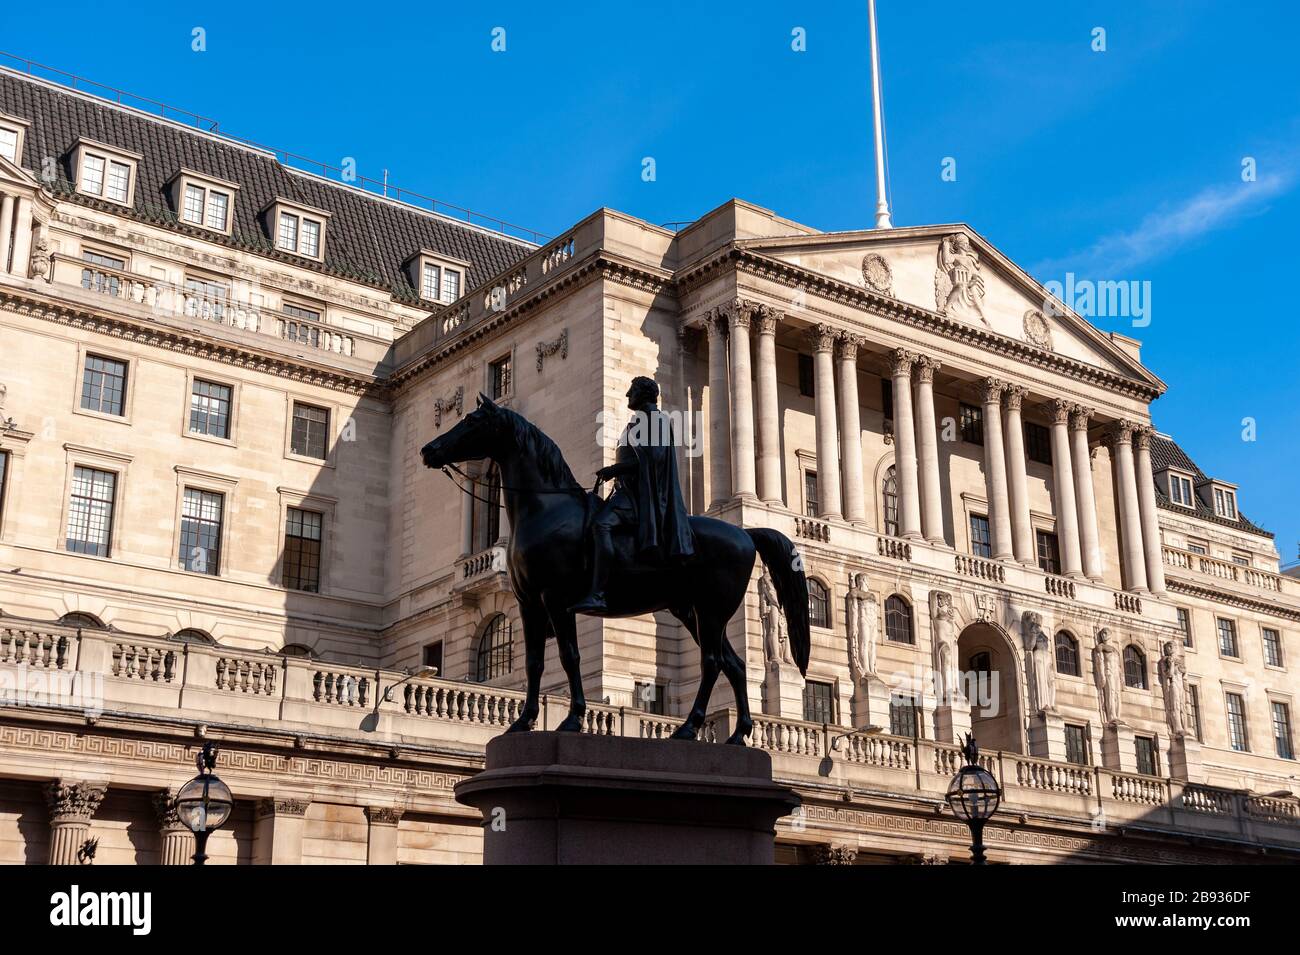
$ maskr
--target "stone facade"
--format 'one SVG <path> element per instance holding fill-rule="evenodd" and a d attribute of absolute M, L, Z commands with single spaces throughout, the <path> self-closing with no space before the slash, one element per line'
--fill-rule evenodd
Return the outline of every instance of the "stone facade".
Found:
<path fill-rule="evenodd" d="M 410 209 L 432 231 L 402 254 L 477 267 L 437 242 L 443 234 L 510 261 L 439 304 L 330 264 L 331 243 L 348 239 L 345 203 L 389 201 L 285 169 L 338 199 L 319 264 L 250 241 L 238 246 L 161 216 L 95 199 L 38 177 L 32 151 L 0 161 L 0 463 L 0 861 L 78 863 L 96 839 L 95 862 L 182 863 L 192 849 L 169 804 L 204 739 L 220 743 L 219 771 L 239 800 L 232 820 L 208 845 L 214 863 L 474 863 L 482 853 L 477 814 L 454 802 L 452 786 L 481 767 L 483 745 L 514 717 L 521 702 L 523 642 L 502 559 L 510 524 L 419 463 L 418 448 L 468 415 L 484 391 L 551 434 L 583 484 L 614 455 L 597 437 L 622 425 L 628 379 L 649 374 L 687 427 L 681 469 L 690 509 L 795 538 L 817 594 L 808 680 L 766 647 L 758 582 L 728 630 L 760 710 L 753 738 L 806 805 L 778 826 L 782 861 L 835 863 L 964 861 L 967 834 L 942 805 L 961 733 L 973 729 L 1006 797 L 985 837 L 994 862 L 1295 860 L 1300 844 L 1291 725 L 1300 581 L 1280 574 L 1272 538 L 1238 515 L 1213 511 L 1216 488 L 1150 427 L 1150 404 L 1166 386 L 1140 363 L 1137 343 L 1049 307 L 1043 289 L 965 225 L 826 234 L 732 200 L 677 233 L 604 209 L 544 245 L 528 244 Z M 659 737 L 670 735 L 696 691 L 698 654 L 674 621 L 648 618 L 578 621 L 590 732 Z M 79 473 L 114 475 L 102 554 L 74 552 Z M 213 574 L 186 555 L 189 491 L 220 501 Z M 117 361 L 126 371 L 119 409 L 86 408 L 87 360 Z M 320 517 L 313 584 L 304 590 L 285 529 L 303 511 Z M 195 433 L 196 380 L 228 388 L 228 429 Z M 327 412 L 324 458 L 302 453 L 294 403 Z M 554 726 L 567 709 L 555 647 L 549 648 L 542 726 Z M 718 687 L 706 745 L 730 733 L 729 690 Z M 1201 505 L 1177 501 L 1169 480 L 1182 474 Z M 422 663 L 440 667 L 439 677 L 403 678 Z"/>

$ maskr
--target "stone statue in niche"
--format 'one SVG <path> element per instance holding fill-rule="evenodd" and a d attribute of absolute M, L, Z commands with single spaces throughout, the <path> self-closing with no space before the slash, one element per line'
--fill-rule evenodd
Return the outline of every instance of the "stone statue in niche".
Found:
<path fill-rule="evenodd" d="M 764 637 L 764 651 L 766 662 L 769 667 L 777 667 L 780 663 L 793 664 L 789 646 L 786 620 L 774 584 L 768 571 L 764 568 L 758 587 L 760 602 L 760 615 Z"/>
<path fill-rule="evenodd" d="M 1100 628 L 1096 635 L 1096 645 L 1093 651 L 1094 674 L 1097 687 L 1101 713 L 1104 724 L 1112 724 L 1121 722 L 1122 663 L 1120 650 L 1116 644 L 1111 641 L 1108 629 Z"/>
<path fill-rule="evenodd" d="M 957 663 L 957 628 L 951 594 L 943 591 L 932 591 L 930 595 L 934 670 L 935 674 L 935 694 L 940 704 L 949 704 L 962 698 Z"/>
<path fill-rule="evenodd" d="M 1187 691 L 1186 682 L 1186 659 L 1172 640 L 1163 644 L 1161 659 L 1158 666 L 1158 672 L 1163 692 L 1166 716 L 1172 737 L 1182 738 L 1188 735 L 1186 712 Z"/>
<path fill-rule="evenodd" d="M 876 672 L 876 654 L 880 615 L 880 606 L 877 596 L 868 589 L 866 575 L 859 573 L 851 576 L 851 585 L 846 598 L 846 612 L 849 657 L 853 678 L 859 685 Z"/>
<path fill-rule="evenodd" d="M 938 249 L 935 280 L 936 310 L 942 315 L 966 321 L 978 321 L 988 327 L 982 308 L 985 292 L 985 287 L 978 255 L 965 233 L 957 233 L 941 239 Z"/>
<path fill-rule="evenodd" d="M 1022 634 L 1030 662 L 1031 681 L 1031 711 L 1035 713 L 1054 712 L 1056 708 L 1055 672 L 1051 642 L 1043 627 L 1041 614 L 1026 610 L 1022 617 Z"/>

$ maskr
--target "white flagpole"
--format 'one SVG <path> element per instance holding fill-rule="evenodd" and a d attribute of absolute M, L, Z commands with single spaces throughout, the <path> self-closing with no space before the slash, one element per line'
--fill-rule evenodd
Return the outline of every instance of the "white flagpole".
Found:
<path fill-rule="evenodd" d="M 875 144 L 875 162 L 877 199 L 875 229 L 892 229 L 891 213 L 886 195 L 884 130 L 875 5 L 875 0 L 868 0 L 868 5 L 872 74 L 872 90 Z"/>

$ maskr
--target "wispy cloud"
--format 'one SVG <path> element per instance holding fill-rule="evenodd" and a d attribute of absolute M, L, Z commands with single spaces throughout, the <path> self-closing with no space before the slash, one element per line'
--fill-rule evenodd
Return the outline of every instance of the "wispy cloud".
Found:
<path fill-rule="evenodd" d="M 1033 273 L 1041 277 L 1050 277 L 1068 270 L 1079 274 L 1109 276 L 1121 275 L 1144 263 L 1162 257 L 1205 235 L 1231 226 L 1244 217 L 1262 212 L 1271 199 L 1288 191 L 1295 180 L 1294 171 L 1287 170 L 1259 177 L 1257 181 L 1207 187 L 1181 202 L 1165 206 L 1145 216 L 1135 228 L 1103 236 L 1086 249 L 1062 258 L 1043 261 L 1034 266 Z"/>

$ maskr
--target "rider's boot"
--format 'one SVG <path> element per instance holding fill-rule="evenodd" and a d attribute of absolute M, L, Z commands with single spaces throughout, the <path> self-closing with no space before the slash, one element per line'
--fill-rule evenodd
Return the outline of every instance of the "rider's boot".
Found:
<path fill-rule="evenodd" d="M 588 595 L 578 603 L 569 608 L 569 612 L 593 614 L 607 610 L 606 600 L 604 592 L 609 573 L 609 567 L 614 553 L 610 530 L 598 524 L 592 528 L 593 548 L 593 571 L 591 589 Z"/>

